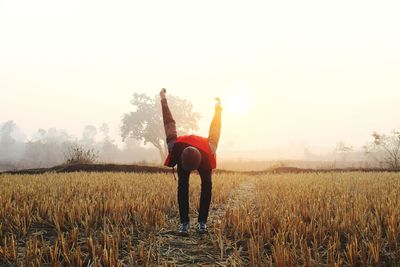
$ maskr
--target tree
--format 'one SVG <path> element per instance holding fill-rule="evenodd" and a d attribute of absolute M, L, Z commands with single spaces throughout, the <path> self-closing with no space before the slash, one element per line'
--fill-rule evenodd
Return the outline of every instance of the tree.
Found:
<path fill-rule="evenodd" d="M 400 131 L 393 130 L 390 135 L 380 134 L 376 132 L 372 133 L 373 140 L 372 142 L 364 146 L 365 152 L 380 163 L 384 164 L 388 167 L 392 169 L 400 169 Z"/>
<path fill-rule="evenodd" d="M 88 148 L 93 148 L 96 143 L 96 139 L 97 131 L 96 127 L 92 125 L 86 125 L 84 129 L 82 134 L 81 143 Z"/>
<path fill-rule="evenodd" d="M 99 129 L 100 131 L 103 136 L 104 140 L 109 140 L 109 134 L 110 130 L 108 124 L 104 123 L 99 127 Z"/>
<path fill-rule="evenodd" d="M 341 141 L 336 144 L 336 148 L 335 148 L 334 152 L 340 155 L 341 155 L 342 159 L 340 159 L 344 162 L 345 162 L 349 153 L 353 152 L 354 148 L 352 146 L 348 145 L 345 143 Z"/>
<path fill-rule="evenodd" d="M 31 140 L 25 143 L 25 149 L 23 159 L 25 163 L 31 164 L 34 166 L 47 167 L 52 166 L 63 163 L 64 159 L 64 151 L 67 151 L 71 145 L 73 138 L 67 132 L 62 130 L 58 130 L 54 128 L 47 129 L 47 131 L 43 129 L 39 129 L 33 136 Z"/>
<path fill-rule="evenodd" d="M 12 121 L 6 121 L 8 122 L 4 123 L 0 129 L 0 158 L 1 158 L 5 156 L 10 157 L 10 155 L 15 148 L 16 142 L 17 141 L 13 138 L 12 134 L 16 128 L 16 124 Z"/>
<path fill-rule="evenodd" d="M 119 150 L 117 145 L 116 145 L 114 140 L 110 139 L 110 131 L 109 126 L 105 123 L 103 123 L 99 128 L 99 130 L 103 138 L 103 139 L 100 143 L 99 141 L 99 146 L 101 149 L 101 153 L 100 155 L 101 159 L 109 161 L 110 160 L 115 160 L 115 155 L 118 154 Z"/>
<path fill-rule="evenodd" d="M 0 144 L 6 147 L 12 146 L 16 141 L 12 136 L 12 134 L 16 127 L 16 124 L 13 122 L 15 121 L 7 121 L 7 122 L 3 124 L 0 130 Z"/>
<path fill-rule="evenodd" d="M 124 140 L 129 137 L 134 139 L 143 141 L 145 144 L 149 143 L 158 149 L 160 155 L 161 161 L 165 158 L 167 149 L 165 139 L 165 134 L 163 126 L 161 106 L 158 94 L 153 98 L 145 94 L 134 93 L 131 102 L 135 110 L 123 116 L 122 120 L 121 135 Z M 169 106 L 176 122 L 177 130 L 179 135 L 186 134 L 193 130 L 198 130 L 197 123 L 200 118 L 200 113 L 194 112 L 191 102 L 181 98 L 170 95 L 168 99 Z"/>

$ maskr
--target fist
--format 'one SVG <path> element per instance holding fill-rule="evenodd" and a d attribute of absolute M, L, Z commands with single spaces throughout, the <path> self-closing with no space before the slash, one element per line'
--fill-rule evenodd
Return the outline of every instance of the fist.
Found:
<path fill-rule="evenodd" d="M 166 90 L 164 87 L 162 90 L 161 88 L 160 95 L 161 99 L 165 99 L 166 97 Z"/>
<path fill-rule="evenodd" d="M 215 100 L 216 101 L 215 108 L 217 110 L 222 110 L 222 108 L 221 101 L 219 97 L 216 97 Z"/>

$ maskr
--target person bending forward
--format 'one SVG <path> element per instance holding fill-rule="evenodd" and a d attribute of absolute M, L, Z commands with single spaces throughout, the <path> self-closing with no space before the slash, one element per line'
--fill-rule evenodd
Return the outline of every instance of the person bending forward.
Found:
<path fill-rule="evenodd" d="M 190 224 L 189 217 L 189 177 L 191 172 L 195 170 L 199 172 L 201 179 L 201 188 L 200 205 L 198 219 L 198 232 L 202 234 L 209 232 L 206 225 L 211 201 L 212 189 L 212 170 L 216 168 L 216 152 L 220 136 L 221 128 L 221 115 L 222 109 L 219 99 L 215 107 L 215 113 L 210 126 L 208 138 L 195 135 L 191 135 L 177 136 L 176 125 L 172 115 L 170 111 L 166 97 L 166 90 L 162 89 L 160 93 L 162 109 L 163 121 L 166 135 L 166 139 L 168 150 L 168 155 L 164 163 L 165 166 L 173 167 L 177 165 L 178 179 L 178 199 L 180 219 L 180 226 L 177 234 L 188 237 Z"/>

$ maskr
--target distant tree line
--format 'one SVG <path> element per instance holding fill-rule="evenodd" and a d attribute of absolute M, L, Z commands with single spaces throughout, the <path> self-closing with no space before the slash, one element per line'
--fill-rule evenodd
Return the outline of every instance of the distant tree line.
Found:
<path fill-rule="evenodd" d="M 105 122 L 98 127 L 91 125 L 86 125 L 80 137 L 74 137 L 65 131 L 53 128 L 47 129 L 39 128 L 35 134 L 28 138 L 21 132 L 15 122 L 11 120 L 0 124 L 0 170 L 17 168 L 48 167 L 61 164 L 98 162 L 121 163 L 160 164 L 166 156 L 166 150 L 165 135 L 163 126 L 161 108 L 159 96 L 151 97 L 145 94 L 134 93 L 131 101 L 132 111 L 123 115 L 120 135 L 124 144 L 123 148 L 119 148 L 111 136 L 109 127 Z M 186 134 L 198 129 L 197 123 L 201 115 L 193 111 L 192 103 L 184 99 L 170 95 L 168 101 L 177 123 L 178 134 Z M 147 144 L 151 144 L 150 148 Z"/>
<path fill-rule="evenodd" d="M 4 123 L 0 123 L 0 170 L 5 170 L 26 168 L 49 167 L 66 163 L 72 150 L 80 149 L 86 151 L 91 151 L 98 156 L 94 157 L 98 162 L 156 164 L 159 162 L 157 149 L 151 148 L 146 148 L 140 145 L 139 142 L 131 138 L 127 138 L 124 143 L 122 148 L 118 147 L 115 141 L 111 138 L 108 125 L 104 123 L 98 127 L 91 125 L 87 125 L 84 129 L 80 137 L 76 137 L 63 130 L 59 130 L 54 128 L 46 129 L 41 128 L 29 138 L 25 138 L 14 121 L 8 121 Z"/>
<path fill-rule="evenodd" d="M 0 122 L 0 170 L 15 168 L 46 167 L 72 162 L 83 157 L 92 161 L 118 163 L 147 163 L 158 164 L 163 161 L 167 152 L 164 133 L 160 101 L 158 96 L 151 97 L 145 94 L 134 93 L 131 101 L 132 111 L 124 114 L 121 122 L 120 135 L 124 143 L 124 147 L 120 149 L 111 137 L 109 126 L 104 123 L 98 127 L 88 124 L 84 129 L 81 136 L 77 138 L 69 134 L 65 131 L 52 128 L 46 130 L 41 128 L 30 138 L 26 138 L 13 121 Z M 400 132 L 395 130 L 389 134 L 382 134 L 375 132 L 372 135 L 373 140 L 359 150 L 343 142 L 339 142 L 331 153 L 323 156 L 314 154 L 305 148 L 304 155 L 306 161 L 328 161 L 333 162 L 332 168 L 337 168 L 336 162 L 357 161 L 364 162 L 369 167 L 378 167 L 396 169 L 400 169 Z M 179 135 L 187 134 L 198 129 L 197 124 L 201 114 L 193 111 L 192 103 L 184 99 L 174 96 L 168 96 L 169 105 L 176 121 Z M 141 145 L 151 144 L 151 147 Z"/>

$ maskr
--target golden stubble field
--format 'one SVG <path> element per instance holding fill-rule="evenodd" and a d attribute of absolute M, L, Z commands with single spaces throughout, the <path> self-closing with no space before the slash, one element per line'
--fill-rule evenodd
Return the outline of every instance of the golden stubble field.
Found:
<path fill-rule="evenodd" d="M 174 232 L 178 225 L 176 193 L 177 182 L 168 174 L 88 173 L 80 172 L 67 174 L 21 175 L 0 175 L 0 266 L 90 266 L 185 265 L 270 266 L 400 266 L 400 173 L 356 173 L 270 174 L 254 176 L 239 174 L 218 174 L 213 176 L 213 199 L 209 222 L 210 234 L 200 237 L 194 230 L 200 187 L 200 178 L 192 174 L 190 196 L 191 206 L 192 232 L 189 238 L 175 236 Z"/>

